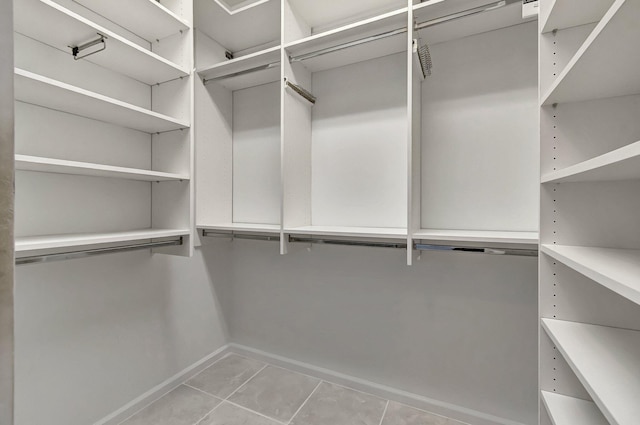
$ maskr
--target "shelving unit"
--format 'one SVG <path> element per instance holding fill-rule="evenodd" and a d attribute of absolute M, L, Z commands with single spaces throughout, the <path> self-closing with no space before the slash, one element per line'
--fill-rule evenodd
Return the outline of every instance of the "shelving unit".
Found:
<path fill-rule="evenodd" d="M 640 391 L 640 315 L 640 230 L 637 225 L 636 201 L 640 192 L 639 155 L 640 126 L 636 125 L 640 88 L 637 77 L 640 63 L 632 52 L 639 37 L 637 22 L 640 18 L 640 8 L 637 2 L 618 0 L 587 1 L 543 0 L 541 5 L 540 40 L 541 236 L 540 281 L 540 421 L 542 425 L 571 423 L 600 424 L 632 424 L 637 422 Z"/>
<path fill-rule="evenodd" d="M 403 239 L 407 237 L 407 233 L 405 229 L 395 228 L 373 228 L 357 227 L 335 226 L 300 226 L 302 227 L 285 228 L 283 233 L 297 235 L 326 236 L 336 236 L 350 238 L 363 238 L 386 239 Z"/>

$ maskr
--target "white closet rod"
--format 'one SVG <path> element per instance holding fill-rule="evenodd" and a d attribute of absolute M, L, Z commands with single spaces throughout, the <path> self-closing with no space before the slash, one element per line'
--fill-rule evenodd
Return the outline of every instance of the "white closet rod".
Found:
<path fill-rule="evenodd" d="M 290 63 L 302 61 L 359 45 L 394 36 L 407 32 L 407 27 L 403 27 L 397 29 L 334 46 L 321 49 L 301 55 L 289 57 Z M 417 31 L 430 27 L 477 14 L 492 11 L 520 1 L 521 0 L 501 0 L 490 4 L 470 9 L 420 23 L 414 24 L 414 30 Z"/>
<path fill-rule="evenodd" d="M 15 264 L 20 265 L 58 261 L 89 257 L 99 255 L 112 253 L 133 251 L 143 249 L 182 245 L 184 240 L 181 236 L 179 239 L 164 241 L 135 244 L 86 250 L 47 254 L 16 258 Z"/>

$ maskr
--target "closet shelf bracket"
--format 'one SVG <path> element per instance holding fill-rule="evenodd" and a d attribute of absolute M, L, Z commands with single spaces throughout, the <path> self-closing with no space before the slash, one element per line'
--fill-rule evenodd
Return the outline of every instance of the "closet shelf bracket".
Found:
<path fill-rule="evenodd" d="M 106 50 L 107 46 L 106 41 L 107 37 L 99 33 L 98 32 L 97 38 L 91 41 L 82 44 L 77 46 L 70 46 L 74 60 L 79 60 L 100 52 Z M 78 55 L 82 52 L 88 49 L 90 49 L 101 44 L 101 46 L 99 49 L 91 51 L 80 56 Z"/>
<path fill-rule="evenodd" d="M 285 77 L 284 80 L 286 86 L 290 88 L 297 94 L 312 104 L 315 104 L 317 99 L 314 95 L 307 90 L 298 85 L 294 83 L 293 83 Z"/>

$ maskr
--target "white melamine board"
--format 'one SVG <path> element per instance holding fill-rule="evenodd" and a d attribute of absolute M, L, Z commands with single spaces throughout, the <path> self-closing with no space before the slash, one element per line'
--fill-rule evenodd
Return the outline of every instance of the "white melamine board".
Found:
<path fill-rule="evenodd" d="M 112 0 L 108 1 L 98 0 L 73 0 L 126 28 L 149 42 L 164 38 L 179 32 L 188 30 L 190 26 L 188 22 L 177 15 L 156 0 Z"/>
<path fill-rule="evenodd" d="M 15 31 L 64 51 L 71 53 L 69 46 L 79 45 L 95 39 L 98 33 L 107 36 L 107 49 L 86 59 L 94 63 L 124 74 L 130 77 L 148 84 L 154 84 L 189 75 L 189 71 L 151 52 L 102 27 L 95 24 L 87 19 L 68 10 L 50 0 L 23 0 L 16 2 L 15 17 Z M 69 60 L 74 61 L 70 55 Z"/>
<path fill-rule="evenodd" d="M 470 242 L 505 243 L 514 244 L 537 245 L 538 241 L 538 232 L 514 232 L 466 230 L 432 229 L 421 229 L 413 234 L 413 239 L 420 239 L 436 241 Z"/>
<path fill-rule="evenodd" d="M 542 33 L 546 33 L 557 29 L 558 30 L 600 21 L 608 9 L 612 6 L 613 0 L 582 0 L 578 3 L 574 3 L 566 0 L 550 0 L 548 8 L 548 16 L 541 18 L 545 19 L 542 26 Z"/>
<path fill-rule="evenodd" d="M 542 183 L 580 182 L 581 181 L 605 181 L 628 180 L 636 180 L 640 179 L 640 142 L 636 142 L 632 144 L 600 156 L 566 168 L 542 176 Z"/>
<path fill-rule="evenodd" d="M 318 226 L 338 226 L 387 227 L 407 228 L 407 140 L 406 55 L 398 54 L 313 74 L 312 90 L 318 100 L 312 110 L 312 224 Z"/>
<path fill-rule="evenodd" d="M 189 176 L 170 173 L 130 168 L 91 163 L 72 161 L 50 158 L 38 157 L 23 155 L 16 155 L 16 170 L 63 174 L 79 175 L 98 177 L 119 178 L 132 180 L 151 181 L 189 180 Z"/>
<path fill-rule="evenodd" d="M 541 245 L 541 251 L 607 288 L 640 305 L 640 250 L 602 248 L 555 245 Z"/>
<path fill-rule="evenodd" d="M 195 27 L 233 53 L 266 44 L 277 45 L 280 39 L 280 0 L 269 0 L 257 6 L 230 14 L 213 0 L 195 0 Z"/>
<path fill-rule="evenodd" d="M 191 142 L 192 134 L 188 131 L 175 131 L 173 132 L 166 132 L 152 135 L 152 140 L 151 159 L 152 169 L 180 175 L 189 176 L 193 179 L 193 171 L 194 167 L 192 163 L 193 151 L 193 147 Z"/>
<path fill-rule="evenodd" d="M 178 230 L 160 229 L 143 229 L 137 230 L 116 232 L 100 233 L 67 234 L 55 235 L 33 236 L 16 238 L 16 252 L 21 253 L 38 250 L 84 246 L 101 244 L 153 239 L 188 235 L 189 231 L 185 229 Z"/>
<path fill-rule="evenodd" d="M 321 32 L 325 29 L 324 27 L 338 26 L 345 23 L 360 20 L 359 18 L 368 17 L 384 14 L 386 12 L 406 7 L 406 2 L 397 0 L 369 0 L 365 2 L 355 1 L 329 0 L 318 1 L 316 0 L 289 0 L 291 6 L 304 21 L 313 29 L 313 33 Z"/>
<path fill-rule="evenodd" d="M 233 221 L 243 223 L 261 223 L 276 224 L 280 222 L 281 210 L 281 174 L 280 157 L 281 153 L 280 114 L 280 83 L 273 83 L 233 92 Z"/>
<path fill-rule="evenodd" d="M 640 37 L 640 26 L 637 21 L 640 14 L 640 2 L 631 0 L 616 0 L 612 6 L 552 85 L 542 98 L 542 105 L 567 102 L 573 102 L 640 93 L 640 81 L 637 77 L 640 70 L 640 58 L 637 54 L 636 42 Z"/>
<path fill-rule="evenodd" d="M 554 425 L 609 425 L 598 408 L 593 402 L 546 391 L 542 391 L 542 399 L 545 405 L 547 411 Z"/>
<path fill-rule="evenodd" d="M 407 233 L 406 229 L 400 228 L 363 227 L 331 226 L 317 226 L 306 226 L 285 228 L 284 233 L 296 235 L 331 236 L 362 238 L 393 239 L 401 239 L 406 237 Z"/>
<path fill-rule="evenodd" d="M 189 127 L 189 122 L 185 120 L 180 120 L 92 92 L 20 69 L 15 69 L 15 96 L 17 100 L 85 117 L 151 133 L 174 130 Z"/>
<path fill-rule="evenodd" d="M 151 227 L 165 229 L 189 229 L 188 234 L 195 230 L 195 223 L 193 222 L 192 205 L 192 188 L 189 182 L 183 182 L 172 181 L 161 183 L 151 183 L 151 194 L 152 198 L 151 213 Z M 181 246 L 167 248 L 168 251 L 177 255 L 188 256 L 192 255 L 193 247 L 191 243 L 187 243 Z"/>
<path fill-rule="evenodd" d="M 553 341 L 587 390 L 606 418 L 613 425 L 635 425 L 640 414 L 640 361 L 640 331 L 631 330 L 548 319 L 542 319 L 542 326 Z"/>
<path fill-rule="evenodd" d="M 217 231 L 253 232 L 262 233 L 274 233 L 279 234 L 280 232 L 281 226 L 277 224 L 265 224 L 243 223 L 222 223 L 218 224 L 197 224 L 198 229 Z"/>
<path fill-rule="evenodd" d="M 531 159 L 539 157 L 537 89 L 537 27 L 534 22 L 507 28 L 432 46 L 433 72 L 422 84 L 422 228 L 506 231 L 534 231 L 538 228 L 539 174 L 538 162 Z"/>
<path fill-rule="evenodd" d="M 279 67 L 281 52 L 280 47 L 276 46 L 268 49 L 237 58 L 198 70 L 199 75 L 203 80 L 216 79 L 217 83 L 231 90 L 236 90 L 273 82 L 279 81 L 281 72 Z M 273 64 L 278 64 L 265 69 L 258 70 L 244 75 L 234 75 L 237 73 Z"/>

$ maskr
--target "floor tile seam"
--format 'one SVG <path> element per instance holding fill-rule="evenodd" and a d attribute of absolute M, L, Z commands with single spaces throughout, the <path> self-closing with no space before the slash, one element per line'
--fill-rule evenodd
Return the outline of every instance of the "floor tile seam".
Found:
<path fill-rule="evenodd" d="M 197 391 L 208 396 L 218 400 L 221 402 L 225 400 L 221 398 L 202 389 L 198 388 L 186 383 L 183 383 L 184 386 Z"/>
<path fill-rule="evenodd" d="M 382 415 L 380 419 L 379 425 L 382 425 L 384 421 L 385 416 L 390 403 L 390 400 L 387 400 Z"/>
<path fill-rule="evenodd" d="M 284 422 L 261 413 L 248 408 L 232 401 L 226 400 L 222 400 L 224 401 L 220 404 L 228 403 L 243 410 L 244 410 L 259 416 L 268 420 L 276 423 L 282 425 L 288 425 L 288 423 Z"/>
<path fill-rule="evenodd" d="M 325 382 L 324 380 L 320 380 L 318 383 L 307 397 L 295 412 L 287 423 L 289 425 L 291 424 L 294 419 L 298 414 L 311 398 L 313 395 L 321 385 Z"/>
<path fill-rule="evenodd" d="M 223 400 L 227 401 L 249 382 L 267 367 L 270 365 L 266 362 L 261 368 L 247 379 L 241 384 L 225 398 Z"/>
<path fill-rule="evenodd" d="M 219 407 L 224 403 L 224 400 L 219 399 L 217 399 L 221 401 L 211 410 L 207 413 L 201 418 L 194 423 L 193 425 L 198 425 L 206 418 L 211 414 Z M 209 393 L 204 393 L 207 394 Z"/>

